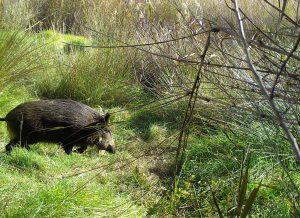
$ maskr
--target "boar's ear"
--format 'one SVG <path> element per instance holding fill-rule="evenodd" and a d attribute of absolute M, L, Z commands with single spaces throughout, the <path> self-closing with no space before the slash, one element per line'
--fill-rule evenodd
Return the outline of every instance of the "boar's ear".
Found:
<path fill-rule="evenodd" d="M 110 118 L 110 114 L 108 112 L 104 115 L 104 119 L 105 125 L 108 125 Z"/>

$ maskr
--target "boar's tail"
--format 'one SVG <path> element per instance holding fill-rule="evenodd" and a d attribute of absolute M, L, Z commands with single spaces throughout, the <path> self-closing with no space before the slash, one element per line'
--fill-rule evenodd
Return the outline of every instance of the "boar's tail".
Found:
<path fill-rule="evenodd" d="M 6 118 L 0 118 L 0 121 L 6 121 Z"/>

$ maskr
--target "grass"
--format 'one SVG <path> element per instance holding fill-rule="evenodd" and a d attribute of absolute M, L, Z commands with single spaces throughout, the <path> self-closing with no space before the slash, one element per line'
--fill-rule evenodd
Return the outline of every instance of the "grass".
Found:
<path fill-rule="evenodd" d="M 45 41 L 45 43 L 49 43 L 50 42 L 55 48 L 61 52 L 65 52 L 67 54 L 76 51 L 83 51 L 83 48 L 75 45 L 82 45 L 80 46 L 88 45 L 90 44 L 89 40 L 83 36 L 77 36 L 69 34 L 61 34 L 61 33 L 54 30 L 43 30 L 45 31 L 41 31 L 38 35 L 39 39 Z"/>
<path fill-rule="evenodd" d="M 213 214 L 217 215 L 215 205 L 212 201 L 212 189 L 216 195 L 218 203 L 224 215 L 230 215 L 229 211 L 236 206 L 238 191 L 238 185 L 240 177 L 239 173 L 243 159 L 244 150 L 249 150 L 251 153 L 249 185 L 248 190 L 250 192 L 254 188 L 262 181 L 263 186 L 260 188 L 256 202 L 252 209 L 252 214 L 270 217 L 279 215 L 285 217 L 293 213 L 293 206 L 285 202 L 290 202 L 290 198 L 286 193 L 293 188 L 291 184 L 285 183 L 283 171 L 277 160 L 266 154 L 260 152 L 262 148 L 259 141 L 264 140 L 265 144 L 264 151 L 270 149 L 269 153 L 274 155 L 273 144 L 273 140 L 266 141 L 259 136 L 251 134 L 248 136 L 244 136 L 228 133 L 226 135 L 222 132 L 213 132 L 200 137 L 194 136 L 189 147 L 185 164 L 175 192 L 174 204 L 177 204 L 177 208 L 185 207 L 185 214 L 192 216 L 196 216 L 208 214 Z M 297 164 L 289 164 L 285 166 L 296 183 L 300 184 L 298 168 Z M 282 149 L 281 154 L 291 158 L 293 157 L 291 151 Z"/>
<path fill-rule="evenodd" d="M 55 217 L 60 216 L 93 217 L 97 216 L 120 217 L 139 217 L 146 213 L 146 208 L 138 198 L 145 192 L 150 192 L 147 197 L 155 201 L 155 197 L 149 189 L 152 183 L 146 175 L 147 171 L 142 166 L 143 161 L 135 162 L 127 166 L 127 162 L 134 158 L 132 154 L 120 145 L 119 152 L 115 155 L 104 154 L 98 155 L 93 148 L 83 155 L 74 154 L 69 156 L 65 155 L 62 148 L 54 144 L 42 144 L 32 145 L 30 151 L 20 148 L 14 149 L 11 155 L 6 155 L 4 151 L 4 146 L 8 141 L 8 136 L 5 128 L 5 124 L 1 123 L 0 134 L 1 132 L 1 151 L 0 158 L 1 168 L 0 172 L 1 184 L 0 213 L 5 217 L 21 217 L 32 216 L 41 217 L 48 216 Z M 30 95 L 26 89 L 10 89 L 2 93 L 1 98 L 1 110 L 2 116 L 15 106 L 23 101 L 35 98 Z M 115 130 L 116 141 L 122 141 L 122 137 L 128 140 L 128 131 L 123 133 L 121 130 Z M 75 177 L 76 173 L 89 170 L 96 167 L 100 168 Z M 132 138 L 135 142 L 133 143 L 139 143 L 138 138 Z M 113 119 L 124 119 L 115 115 Z M 75 174 L 74 176 L 62 178 L 63 176 Z M 104 165 L 109 165 L 106 167 L 99 167 Z M 20 208 L 26 208 L 26 210 L 20 210 Z M 14 99 L 14 101 L 9 101 L 9 99 Z"/>
<path fill-rule="evenodd" d="M 216 215 L 209 188 L 208 182 L 216 193 L 219 204 L 224 214 L 234 206 L 238 188 L 239 174 L 243 151 L 250 146 L 252 153 L 252 159 L 250 166 L 249 193 L 263 178 L 263 186 L 260 191 L 252 211 L 255 215 L 272 216 L 279 214 L 283 216 L 293 212 L 286 192 L 292 188 L 285 181 L 281 168 L 275 159 L 259 152 L 260 144 L 265 143 L 264 151 L 272 150 L 272 140 L 268 140 L 259 134 L 255 135 L 228 134 L 227 136 L 221 131 L 214 129 L 199 134 L 199 131 L 193 132 L 188 149 L 186 161 L 175 192 L 171 199 L 164 194 L 169 186 L 173 167 L 171 163 L 172 146 L 168 144 L 170 140 L 164 141 L 176 130 L 167 121 L 172 119 L 168 112 L 169 118 L 160 110 L 151 113 L 146 111 L 136 112 L 117 107 L 109 110 L 123 112 L 114 114 L 111 121 L 119 124 L 113 126 L 113 131 L 118 151 L 116 155 L 98 154 L 91 148 L 84 154 L 65 155 L 62 148 L 55 144 L 49 144 L 41 143 L 31 146 L 31 150 L 17 148 L 9 155 L 4 154 L 4 145 L 9 140 L 4 123 L 1 123 L 0 133 L 2 137 L 0 144 L 3 151 L 0 155 L 1 168 L 0 172 L 1 184 L 0 211 L 4 217 L 45 216 L 55 217 L 60 216 L 93 217 L 97 216 L 118 217 L 136 217 L 175 214 L 192 216 L 207 215 Z M 21 102 L 38 98 L 30 93 L 28 89 L 20 87 L 16 88 L 10 87 L 3 91 L 1 97 L 0 111 L 2 116 Z M 287 161 L 287 166 L 295 182 L 300 183 L 300 178 L 296 166 Z M 155 153 L 149 156 L 144 156 L 143 152 L 149 150 Z M 289 150 L 283 149 L 281 153 L 290 156 Z M 169 151 L 159 155 L 161 149 Z M 259 128 L 254 123 L 252 128 Z"/>
<path fill-rule="evenodd" d="M 49 98 L 70 98 L 76 100 L 80 100 L 91 105 L 114 106 L 125 104 L 131 101 L 131 97 L 135 95 L 137 98 L 142 95 L 140 88 L 134 84 L 129 84 L 135 79 L 129 73 L 131 61 L 130 60 L 131 53 L 126 51 L 109 50 L 107 49 L 103 50 L 83 49 L 82 47 L 66 44 L 63 42 L 72 43 L 78 45 L 83 45 L 88 44 L 88 40 L 84 37 L 61 34 L 51 31 L 46 31 L 38 33 L 45 44 L 49 43 L 51 56 L 53 59 L 52 65 L 57 66 L 54 68 L 52 67 L 36 81 L 34 89 L 38 96 Z"/>
<path fill-rule="evenodd" d="M 118 73 L 127 64 L 126 59 L 110 62 L 117 53 L 105 50 L 100 57 L 98 52 L 91 51 L 84 53 L 80 50 L 67 51 L 62 47 L 61 38 L 72 40 L 79 37 L 62 35 L 56 36 L 56 32 L 48 31 L 38 35 L 37 40 L 48 47 L 49 55 L 44 57 L 46 62 L 57 53 L 73 66 L 74 71 L 66 73 L 70 68 L 48 68 L 44 73 L 33 77 L 35 82 L 31 85 L 17 86 L 11 85 L 2 90 L 1 95 L 0 116 L 4 117 L 14 107 L 23 102 L 38 99 L 39 96 L 61 98 L 70 98 L 94 105 L 101 105 L 113 111 L 125 111 L 120 113 L 113 114 L 113 122 L 123 122 L 123 125 L 113 125 L 113 130 L 119 152 L 112 156 L 107 154 L 99 155 L 92 148 L 83 155 L 74 154 L 70 156 L 65 155 L 63 151 L 58 145 L 41 143 L 32 146 L 30 151 L 17 147 L 9 156 L 4 153 L 4 146 L 10 140 L 3 121 L 0 128 L 1 140 L 0 145 L 2 152 L 0 156 L 0 162 L 2 167 L 1 186 L 2 194 L 0 213 L 7 217 L 46 216 L 77 216 L 140 217 L 158 201 L 161 186 L 156 175 L 148 172 L 152 164 L 161 162 L 154 157 L 136 158 L 144 156 L 143 152 L 149 148 L 148 141 L 153 146 L 158 143 L 157 140 L 164 140 L 169 134 L 165 128 L 155 124 L 157 119 L 163 125 L 163 120 L 157 112 L 156 118 L 147 118 L 147 126 L 142 128 L 148 133 L 146 139 L 141 138 L 138 130 L 132 125 L 130 119 L 137 121 L 135 112 L 123 108 L 125 103 L 129 106 L 135 106 L 149 100 L 141 88 L 132 86 L 118 90 L 113 89 L 121 83 L 130 79 L 127 72 Z M 90 64 L 91 60 L 95 61 L 95 58 L 103 63 L 95 66 Z M 136 101 L 138 96 L 142 96 L 145 100 Z M 112 75 L 117 76 L 109 82 Z M 9 190 L 15 190 L 11 195 Z M 51 60 L 52 64 L 58 60 Z M 113 108 L 114 104 L 119 107 Z M 27 208 L 21 211 L 20 208 Z M 121 67 L 117 67 L 121 62 Z"/>
<path fill-rule="evenodd" d="M 300 185 L 299 167 L 294 162 L 290 147 L 274 124 L 234 108 L 235 104 L 244 104 L 243 94 L 228 88 L 237 81 L 208 72 L 203 73 L 200 93 L 215 100 L 197 101 L 195 115 L 191 123 L 185 162 L 174 191 L 171 187 L 178 131 L 181 125 L 186 106 L 186 98 L 165 105 L 167 101 L 189 91 L 197 70 L 194 65 L 187 65 L 140 52 L 136 48 L 124 49 L 90 49 L 82 45 L 119 45 L 125 43 L 137 44 L 177 38 L 206 27 L 206 20 L 194 19 L 203 17 L 212 21 L 211 25 L 236 26 L 232 12 L 224 13 L 225 6 L 218 1 L 185 1 L 185 5 L 169 1 L 156 1 L 145 4 L 127 3 L 116 0 L 106 1 L 57 1 L 44 5 L 39 1 L 32 0 L 17 3 L 7 10 L 11 15 L 1 20 L 2 27 L 33 29 L 36 33 L 0 31 L 0 84 L 4 84 L 0 90 L 0 117 L 22 102 L 42 98 L 69 98 L 83 102 L 100 110 L 108 110 L 112 115 L 112 126 L 118 152 L 114 155 L 99 154 L 92 148 L 82 155 L 74 154 L 67 157 L 59 145 L 42 143 L 31 146 L 31 150 L 17 148 L 9 155 L 4 154 L 4 146 L 9 140 L 4 123 L 0 123 L 0 180 L 0 213 L 5 217 L 139 217 L 148 216 L 161 217 L 180 216 L 184 217 L 217 216 L 216 203 L 225 216 L 230 216 L 237 206 L 241 168 L 245 152 L 252 153 L 249 168 L 249 181 L 245 192 L 248 199 L 251 192 L 262 180 L 262 184 L 250 215 L 268 217 L 287 217 L 296 214 L 297 194 L 283 168 L 287 171 L 297 186 Z M 193 38 L 142 48 L 157 53 L 196 60 L 205 37 L 201 35 Z M 277 20 L 264 15 L 265 9 L 260 5 L 241 1 L 242 6 L 261 28 L 271 30 Z M 220 53 L 210 50 L 209 61 L 216 64 L 238 62 L 235 58 L 223 59 Z M 223 41 L 228 52 L 234 56 L 242 56 L 238 41 Z M 245 72 L 225 70 L 217 73 L 241 74 Z M 286 12 L 294 16 L 291 4 Z M 278 153 L 282 158 L 282 164 L 277 158 Z M 291 42 L 282 42 L 288 48 Z M 258 97 L 254 94 L 245 97 Z M 221 120 L 222 125 L 214 120 Z M 62 34 L 61 32 L 77 34 Z M 218 35 L 215 39 L 218 45 Z"/>
<path fill-rule="evenodd" d="M 0 31 L 0 77 L 1 77 L 0 81 L 1 89 L 8 85 L 12 82 L 23 82 L 29 80 L 33 73 L 39 72 L 43 67 L 41 57 L 42 52 L 41 45 L 35 44 L 34 37 L 30 37 L 30 35 L 23 32 L 17 31 L 13 32 L 9 31 Z"/>
<path fill-rule="evenodd" d="M 57 156 L 45 158 L 45 155 L 39 155 L 32 151 L 27 151 L 23 149 L 15 149 L 11 157 L 1 156 L 3 165 L 1 171 L 1 177 L 2 203 L 1 214 L 10 217 L 18 217 L 35 216 L 40 217 L 49 216 L 53 217 L 62 216 L 70 217 L 75 215 L 77 217 L 85 216 L 89 217 L 100 216 L 105 216 L 108 212 L 110 217 L 128 216 L 139 217 L 146 211 L 142 206 L 136 205 L 129 193 L 120 193 L 116 192 L 116 186 L 110 177 L 112 176 L 104 172 L 93 181 L 88 184 L 85 188 L 81 190 L 82 187 L 91 176 L 67 178 L 63 179 L 55 177 L 63 167 L 66 173 L 73 166 L 80 165 L 83 167 L 91 162 L 88 157 L 79 157 L 75 155 L 66 158 L 64 154 Z M 6 162 L 9 167 L 13 166 L 18 170 L 13 170 L 5 167 Z M 15 191 L 12 192 L 6 192 L 11 189 Z M 55 175 L 55 169 L 59 169 Z M 20 210 L 20 208 L 26 208 L 26 210 Z"/>

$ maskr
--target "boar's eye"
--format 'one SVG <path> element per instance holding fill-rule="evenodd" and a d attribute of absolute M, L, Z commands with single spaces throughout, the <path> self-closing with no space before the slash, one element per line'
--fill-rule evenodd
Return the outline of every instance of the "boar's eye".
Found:
<path fill-rule="evenodd" d="M 96 145 L 99 150 L 104 150 L 105 149 L 105 145 L 102 143 L 100 142 L 99 141 Z"/>

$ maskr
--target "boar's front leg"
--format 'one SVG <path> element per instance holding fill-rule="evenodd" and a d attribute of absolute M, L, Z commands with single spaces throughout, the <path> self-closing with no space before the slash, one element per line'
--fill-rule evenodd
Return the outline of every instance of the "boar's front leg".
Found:
<path fill-rule="evenodd" d="M 87 148 L 87 145 L 81 145 L 78 149 L 77 148 L 75 152 L 79 153 L 83 153 Z"/>
<path fill-rule="evenodd" d="M 63 144 L 62 146 L 66 154 L 70 155 L 72 153 L 73 147 L 75 145 L 71 144 Z"/>

